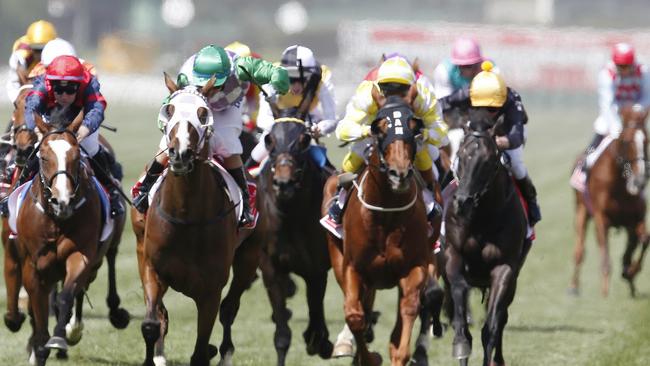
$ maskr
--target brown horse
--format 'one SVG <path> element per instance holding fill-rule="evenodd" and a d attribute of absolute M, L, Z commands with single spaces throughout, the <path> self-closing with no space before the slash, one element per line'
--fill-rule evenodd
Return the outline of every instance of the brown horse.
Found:
<path fill-rule="evenodd" d="M 622 275 L 629 283 L 631 295 L 635 295 L 634 279 L 640 270 L 643 258 L 650 240 L 645 223 L 646 207 L 644 190 L 649 174 L 647 170 L 647 137 L 645 122 L 649 112 L 638 106 L 627 105 L 621 108 L 622 131 L 618 137 L 612 139 L 590 170 L 587 180 L 585 192 L 576 191 L 576 210 L 575 227 L 577 235 L 574 253 L 575 267 L 570 286 L 571 293 L 577 294 L 579 287 L 579 271 L 584 257 L 586 225 L 592 216 L 595 223 L 597 241 L 601 254 L 601 294 L 606 297 L 609 291 L 610 261 L 608 242 L 608 232 L 610 227 L 623 227 L 627 233 L 627 246 L 622 260 L 623 268 Z M 639 243 L 643 243 L 638 259 L 632 260 Z"/>
<path fill-rule="evenodd" d="M 237 204 L 233 203 L 225 189 L 224 179 L 209 162 L 209 134 L 211 123 L 211 115 L 205 97 L 214 84 L 214 78 L 198 91 L 192 86 L 179 90 L 177 85 L 165 73 L 165 82 L 172 95 L 169 103 L 165 108 L 171 122 L 166 125 L 170 170 L 155 195 L 146 215 L 133 214 L 132 221 L 138 242 L 138 262 L 145 295 L 146 312 L 142 327 L 142 332 L 146 345 L 145 365 L 154 365 L 164 359 L 164 337 L 167 332 L 168 318 L 162 299 L 169 286 L 195 300 L 198 312 L 197 339 L 191 361 L 191 365 L 208 365 L 210 360 L 217 352 L 216 348 L 208 343 L 221 300 L 221 292 L 227 281 L 232 265 L 234 276 L 230 290 L 223 302 L 221 319 L 224 324 L 224 339 L 221 346 L 223 364 L 229 364 L 234 349 L 230 336 L 230 329 L 239 305 L 239 297 L 255 276 L 255 271 L 259 263 L 259 249 L 247 240 L 237 248 L 239 242 L 238 231 Z M 177 96 L 186 101 L 192 99 L 198 121 L 191 116 L 174 117 L 175 109 L 182 108 L 174 104 Z"/>
<path fill-rule="evenodd" d="M 410 359 L 410 336 L 420 305 L 420 296 L 427 280 L 427 267 L 433 260 L 427 232 L 427 219 L 420 191 L 413 174 L 413 162 L 416 146 L 416 138 L 422 125 L 404 115 L 402 119 L 382 118 L 373 122 L 371 127 L 374 141 L 368 163 L 350 193 L 343 219 L 344 236 L 341 242 L 332 235 L 328 236 L 329 251 L 336 278 L 344 293 L 344 310 L 346 322 L 354 336 L 357 347 L 354 363 L 364 365 L 378 365 L 382 362 L 379 354 L 369 352 L 364 334 L 369 324 L 369 315 L 372 311 L 372 304 L 376 290 L 399 286 L 397 318 L 390 340 L 390 356 L 392 365 L 405 365 Z M 381 98 L 375 89 L 373 96 L 381 111 L 390 112 L 395 106 L 409 108 L 417 92 L 414 86 L 403 100 L 398 97 Z M 327 214 L 329 203 L 335 191 L 336 180 L 333 176 L 326 184 L 321 214 Z M 390 105 L 386 111 L 380 108 Z M 397 114 L 387 113 L 391 117 Z"/>
<path fill-rule="evenodd" d="M 289 273 L 295 273 L 302 277 L 306 284 L 309 313 L 309 322 L 303 335 L 307 348 L 307 353 L 311 355 L 317 354 L 325 360 L 331 357 L 333 345 L 328 339 L 329 334 L 325 320 L 323 302 L 330 263 L 325 234 L 319 224 L 320 209 L 325 181 L 329 175 L 315 164 L 309 154 L 311 137 L 304 121 L 311 99 L 309 92 L 296 110 L 281 111 L 291 117 L 278 118 L 265 139 L 270 155 L 258 178 L 260 215 L 265 216 L 265 224 L 258 229 L 264 232 L 265 240 L 261 266 L 264 281 L 273 310 L 272 318 L 276 326 L 274 342 L 278 357 L 276 365 L 284 365 L 291 341 L 291 331 L 287 323 L 291 313 L 286 306 Z"/>
<path fill-rule="evenodd" d="M 525 258 L 523 250 L 526 231 L 526 220 L 523 208 L 515 191 L 515 184 L 500 160 L 501 155 L 494 140 L 496 127 L 487 111 L 470 111 L 471 128 L 461 143 L 458 155 L 457 177 L 459 182 L 458 189 L 445 215 L 446 237 L 445 259 L 446 263 L 445 275 L 453 302 L 452 324 L 455 331 L 452 356 L 459 359 L 461 365 L 466 365 L 471 351 L 471 340 L 467 320 L 467 297 L 470 286 L 489 290 L 486 319 L 482 331 L 482 342 L 484 350 L 483 365 L 505 365 L 502 350 L 502 336 L 508 317 L 508 307 L 514 298 L 517 277 Z"/>
<path fill-rule="evenodd" d="M 22 259 L 22 280 L 30 298 L 30 312 L 33 322 L 33 333 L 29 341 L 37 364 L 44 365 L 51 349 L 67 351 L 66 326 L 71 317 L 75 298 L 80 304 L 84 292 L 94 278 L 103 258 L 109 247 L 110 237 L 101 243 L 102 217 L 99 193 L 89 174 L 81 163 L 81 153 L 75 134 L 83 119 L 82 112 L 64 129 L 65 124 L 59 124 L 53 113 L 50 125 L 45 123 L 36 115 L 37 126 L 44 136 L 39 146 L 39 171 L 26 195 L 17 217 L 19 251 L 25 255 Z M 59 309 L 54 334 L 50 339 L 48 328 L 49 295 L 55 284 L 63 279 L 63 287 L 57 301 Z M 16 136 L 17 142 L 21 134 L 33 134 L 28 130 L 23 129 Z"/>

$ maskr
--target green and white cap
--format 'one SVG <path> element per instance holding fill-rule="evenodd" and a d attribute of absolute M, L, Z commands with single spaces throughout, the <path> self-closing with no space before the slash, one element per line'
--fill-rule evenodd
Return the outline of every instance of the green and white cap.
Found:
<path fill-rule="evenodd" d="M 216 76 L 215 86 L 219 86 L 223 85 L 230 74 L 231 70 L 231 63 L 228 55 L 224 48 L 212 45 L 210 45 L 201 49 L 195 56 L 192 72 L 192 85 L 204 86 L 212 76 Z"/>

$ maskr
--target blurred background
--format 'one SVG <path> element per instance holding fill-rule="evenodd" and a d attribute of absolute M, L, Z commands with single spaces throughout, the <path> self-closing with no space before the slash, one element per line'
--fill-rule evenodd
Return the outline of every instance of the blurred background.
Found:
<path fill-rule="evenodd" d="M 507 83 L 519 91 L 530 118 L 525 160 L 537 188 L 544 218 L 536 227 L 537 238 L 518 281 L 518 287 L 505 332 L 505 355 L 508 365 L 624 365 L 650 366 L 650 271 L 646 267 L 637 278 L 638 297 L 631 299 L 626 284 L 620 278 L 624 236 L 620 233 L 611 233 L 612 286 L 609 298 L 599 296 L 600 259 L 591 226 L 588 231 L 587 256 L 582 270 L 583 290 L 579 297 L 565 295 L 573 269 L 573 190 L 567 185 L 574 159 L 592 137 L 592 124 L 597 115 L 596 75 L 609 58 L 612 44 L 623 40 L 634 44 L 639 61 L 650 61 L 650 29 L 648 25 L 648 0 L 402 0 L 389 2 L 374 0 L 264 0 L 0 0 L 0 124 L 3 128 L 13 108 L 4 89 L 12 45 L 35 19 L 45 19 L 55 24 L 60 37 L 73 42 L 80 56 L 96 65 L 102 92 L 107 100 L 106 123 L 118 128 L 118 134 L 101 131 L 114 146 L 125 171 L 124 188 L 128 191 L 157 148 L 160 135 L 155 123 L 160 103 L 166 94 L 161 71 L 175 74 L 184 60 L 206 44 L 226 45 L 236 40 L 245 43 L 269 61 L 278 61 L 284 48 L 297 43 L 311 48 L 320 62 L 332 68 L 340 116 L 353 90 L 384 52 L 399 52 L 420 60 L 423 72 L 431 78 L 435 65 L 450 56 L 452 41 L 459 36 L 472 36 L 481 43 L 483 54 L 497 63 Z M 145 353 L 140 327 L 144 310 L 141 284 L 136 270 L 135 239 L 127 224 L 117 261 L 118 289 L 124 305 L 134 317 L 126 330 L 115 330 L 106 322 L 106 274 L 103 268 L 87 294 L 92 306 L 84 305 L 85 323 L 84 340 L 70 351 L 70 362 L 49 359 L 52 365 L 140 365 Z M 233 359 L 236 365 L 269 365 L 275 363 L 271 309 L 259 279 L 245 295 L 233 331 L 237 351 Z M 193 347 L 196 319 L 192 301 L 171 290 L 164 299 L 171 318 L 166 347 L 169 365 L 187 365 Z M 324 365 L 325 361 L 306 355 L 301 334 L 308 322 L 303 281 L 296 281 L 300 290 L 287 304 L 294 311 L 290 324 L 294 334 L 287 365 Z M 395 291 L 380 291 L 374 307 L 382 313 L 372 348 L 389 360 L 387 343 L 395 316 Z M 31 331 L 28 323 L 15 335 L 0 325 L 0 365 L 28 364 L 24 348 Z M 331 275 L 324 304 L 332 342 L 343 325 L 341 291 Z M 431 341 L 429 355 L 432 365 L 458 365 L 451 357 L 452 332 L 447 332 L 442 340 Z M 481 362 L 480 325 L 485 317 L 479 291 L 472 298 L 476 324 L 471 329 L 475 339 L 472 365 Z M 331 161 L 339 167 L 344 151 L 332 137 L 326 140 Z M 0 313 L 6 304 L 4 281 L 0 280 Z M 220 344 L 221 326 L 216 325 L 211 343 Z M 350 359 L 329 361 L 328 365 L 350 365 Z"/>

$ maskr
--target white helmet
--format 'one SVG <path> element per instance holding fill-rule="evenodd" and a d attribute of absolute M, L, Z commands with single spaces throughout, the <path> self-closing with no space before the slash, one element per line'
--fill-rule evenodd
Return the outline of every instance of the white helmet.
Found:
<path fill-rule="evenodd" d="M 68 55 L 77 57 L 76 51 L 72 44 L 65 40 L 60 38 L 56 38 L 56 39 L 49 41 L 45 46 L 42 51 L 41 58 L 41 62 L 46 68 L 52 61 L 52 60 L 59 56 Z"/>
<path fill-rule="evenodd" d="M 308 77 L 316 68 L 320 66 L 316 60 L 312 51 L 306 47 L 297 45 L 293 45 L 284 50 L 281 60 L 281 64 L 288 72 L 290 78 L 300 77 L 300 71 L 299 67 L 302 66 L 304 75 L 304 77 Z"/>

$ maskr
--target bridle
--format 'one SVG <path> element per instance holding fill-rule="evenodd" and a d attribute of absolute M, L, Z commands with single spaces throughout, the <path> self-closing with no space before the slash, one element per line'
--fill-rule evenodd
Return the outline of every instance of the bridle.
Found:
<path fill-rule="evenodd" d="M 476 209 L 482 196 L 484 196 L 489 190 L 499 173 L 505 167 L 500 163 L 503 155 L 502 151 L 496 148 L 496 163 L 494 169 L 491 169 L 491 174 L 481 189 L 472 194 L 463 194 L 458 191 L 455 195 L 455 200 L 462 202 L 465 202 L 470 199 Z M 465 139 L 469 138 L 480 139 L 487 139 L 490 143 L 495 144 L 492 134 L 486 131 L 472 131 L 465 136 Z M 453 172 L 459 182 L 461 181 L 456 172 Z M 461 146 L 465 144 L 461 144 Z"/>

